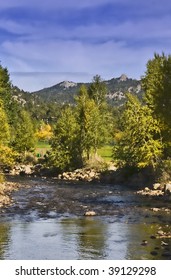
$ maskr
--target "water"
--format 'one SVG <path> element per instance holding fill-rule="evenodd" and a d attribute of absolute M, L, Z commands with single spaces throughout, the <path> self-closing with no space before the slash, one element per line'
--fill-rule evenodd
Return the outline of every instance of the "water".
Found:
<path fill-rule="evenodd" d="M 170 213 L 166 213 L 164 210 L 156 213 L 150 210 L 150 207 L 159 206 L 163 203 L 161 200 L 145 199 L 138 196 L 120 186 L 94 186 L 92 191 L 92 185 L 63 185 L 51 184 L 47 185 L 43 183 L 38 184 L 34 182 L 33 188 L 21 190 L 14 195 L 16 203 L 5 212 L 0 219 L 0 259 L 8 259 L 12 260 L 17 259 L 46 259 L 50 260 L 57 259 L 109 259 L 115 259 L 119 260 L 130 259 L 171 259 L 171 239 L 167 238 L 157 238 L 157 232 L 161 230 L 169 232 L 171 227 Z M 87 210 L 91 209 L 97 212 L 98 216 L 88 217 L 82 214 Z"/>

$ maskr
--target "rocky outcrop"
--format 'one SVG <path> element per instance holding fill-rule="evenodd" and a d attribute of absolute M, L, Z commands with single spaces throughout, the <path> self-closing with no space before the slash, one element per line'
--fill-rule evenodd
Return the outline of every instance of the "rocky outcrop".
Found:
<path fill-rule="evenodd" d="M 124 74 L 122 74 L 118 79 L 119 82 L 126 82 L 128 79 L 128 77 Z"/>

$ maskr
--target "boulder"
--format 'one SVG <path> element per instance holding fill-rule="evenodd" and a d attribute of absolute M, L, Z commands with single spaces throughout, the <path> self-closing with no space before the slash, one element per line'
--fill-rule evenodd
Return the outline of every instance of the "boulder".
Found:
<path fill-rule="evenodd" d="M 158 190 L 161 189 L 161 184 L 159 183 L 155 183 L 154 185 L 153 183 L 153 188 L 154 190 Z"/>
<path fill-rule="evenodd" d="M 96 214 L 96 212 L 94 211 L 87 211 L 87 213 L 86 211 L 84 215 L 87 216 L 95 216 Z"/>
<path fill-rule="evenodd" d="M 171 183 L 167 183 L 165 186 L 164 191 L 166 195 L 171 195 Z"/>

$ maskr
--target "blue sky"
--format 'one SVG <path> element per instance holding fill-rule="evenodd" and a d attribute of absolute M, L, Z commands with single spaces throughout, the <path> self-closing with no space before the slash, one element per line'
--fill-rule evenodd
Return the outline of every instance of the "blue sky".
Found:
<path fill-rule="evenodd" d="M 140 0 L 64 0 L 6 0 L 0 2 L 0 60 L 2 65 L 8 68 L 13 84 L 25 90 L 32 91 L 53 85 L 64 80 L 79 82 L 91 81 L 94 74 L 99 74 L 104 79 L 110 79 L 114 77 L 118 77 L 124 72 L 128 77 L 140 79 L 145 71 L 147 61 L 152 58 L 155 52 L 169 54 L 171 53 L 171 1 L 167 0 L 150 0 L 146 1 Z"/>

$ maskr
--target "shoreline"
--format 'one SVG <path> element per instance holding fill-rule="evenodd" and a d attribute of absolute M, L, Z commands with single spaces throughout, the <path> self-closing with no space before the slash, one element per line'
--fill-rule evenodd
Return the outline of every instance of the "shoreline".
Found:
<path fill-rule="evenodd" d="M 18 190 L 23 187 L 30 187 L 30 186 L 26 184 L 22 184 L 17 182 L 12 182 L 6 181 L 0 184 L 0 209 L 3 209 L 8 207 L 12 205 L 13 204 L 12 193 Z"/>
<path fill-rule="evenodd" d="M 55 182 L 64 183 L 80 183 L 95 184 L 102 183 L 100 184 L 118 185 L 132 187 L 132 192 L 136 193 L 137 195 L 154 197 L 163 199 L 167 200 L 171 200 L 171 183 L 166 184 L 162 184 L 156 183 L 149 187 L 144 187 L 148 184 L 138 184 L 139 178 L 138 178 L 137 174 L 134 174 L 134 179 L 132 180 L 127 180 L 122 178 L 122 180 L 118 180 L 120 176 L 118 177 L 116 171 L 109 171 L 104 173 L 104 175 L 102 171 L 101 173 L 93 169 L 83 170 L 85 169 L 80 169 L 73 172 L 65 172 L 61 174 L 56 177 L 50 176 L 44 176 L 39 174 L 35 175 L 31 174 L 10 175 L 6 177 L 7 179 L 5 182 L 0 184 L 0 208 L 1 210 L 9 207 L 13 205 L 12 193 L 22 188 L 30 188 L 35 185 L 27 181 L 33 180 L 41 182 L 47 182 L 47 184 Z M 166 193 L 166 188 L 168 184 L 169 187 Z M 131 185 L 131 181 L 135 182 Z M 138 180 L 135 180 L 136 175 Z"/>

